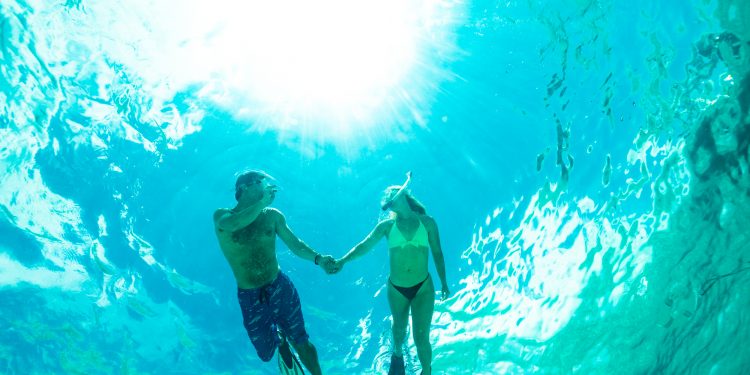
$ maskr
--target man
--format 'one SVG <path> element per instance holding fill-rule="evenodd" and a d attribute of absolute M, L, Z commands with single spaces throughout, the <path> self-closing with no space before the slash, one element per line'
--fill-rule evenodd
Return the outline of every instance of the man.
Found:
<path fill-rule="evenodd" d="M 281 356 L 287 366 L 292 368 L 294 359 L 288 347 L 287 340 L 291 342 L 305 367 L 313 374 L 321 374 L 316 348 L 309 340 L 304 324 L 299 296 L 294 286 L 286 275 L 280 270 L 276 255 L 276 235 L 280 238 L 293 253 L 322 267 L 329 273 L 336 272 L 336 266 L 333 257 L 320 255 L 297 237 L 289 228 L 283 215 L 279 210 L 269 207 L 278 189 L 271 182 L 272 177 L 261 171 L 250 171 L 242 174 L 237 178 L 235 186 L 235 197 L 238 203 L 233 209 L 217 209 L 213 216 L 215 231 L 222 251 L 232 269 L 238 285 L 238 297 L 243 316 L 245 329 L 261 360 L 266 362 L 271 360 L 277 347 Z"/>

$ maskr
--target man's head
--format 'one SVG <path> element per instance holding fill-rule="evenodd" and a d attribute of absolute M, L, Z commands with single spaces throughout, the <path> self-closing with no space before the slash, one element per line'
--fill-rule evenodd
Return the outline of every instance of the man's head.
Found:
<path fill-rule="evenodd" d="M 259 170 L 251 170 L 242 173 L 238 176 L 235 185 L 235 197 L 238 202 L 246 194 L 250 194 L 250 196 L 257 195 L 257 198 L 253 197 L 255 199 L 261 199 L 265 186 L 264 182 L 274 178 L 264 172 Z"/>

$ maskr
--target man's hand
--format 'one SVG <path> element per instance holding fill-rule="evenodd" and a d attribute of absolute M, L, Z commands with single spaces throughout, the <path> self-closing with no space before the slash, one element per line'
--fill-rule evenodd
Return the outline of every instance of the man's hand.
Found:
<path fill-rule="evenodd" d="M 269 206 L 273 200 L 277 189 L 276 186 L 272 185 L 267 185 L 263 190 L 263 194 L 260 201 L 261 207 L 265 208 Z"/>
<path fill-rule="evenodd" d="M 332 256 L 328 255 L 320 257 L 319 265 L 324 269 L 326 273 L 331 274 L 337 273 L 340 269 L 340 268 L 335 260 Z"/>

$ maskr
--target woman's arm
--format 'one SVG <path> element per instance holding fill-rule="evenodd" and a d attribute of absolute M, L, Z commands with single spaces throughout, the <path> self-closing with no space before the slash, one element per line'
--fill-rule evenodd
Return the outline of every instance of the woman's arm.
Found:
<path fill-rule="evenodd" d="M 447 298 L 450 294 L 446 279 L 445 262 L 440 242 L 439 233 L 436 221 L 431 216 L 425 216 L 425 223 L 427 224 L 428 236 L 428 240 L 438 274 L 441 281 L 442 297 L 443 299 Z"/>
<path fill-rule="evenodd" d="M 355 246 L 345 255 L 337 261 L 337 264 L 341 266 L 350 261 L 360 257 L 372 249 L 385 234 L 389 224 L 392 223 L 392 219 L 379 222 L 374 229 L 368 234 L 366 238 Z"/>

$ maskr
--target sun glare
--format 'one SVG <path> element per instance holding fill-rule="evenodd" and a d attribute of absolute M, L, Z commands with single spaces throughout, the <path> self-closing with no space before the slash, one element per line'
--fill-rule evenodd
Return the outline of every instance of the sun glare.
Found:
<path fill-rule="evenodd" d="M 308 2 L 291 12 L 286 11 L 276 4 L 259 9 L 249 9 L 247 13 L 254 14 L 250 21 L 253 25 L 247 31 L 251 36 L 248 41 L 246 50 L 239 49 L 253 69 L 248 71 L 256 87 L 257 95 L 274 104 L 295 103 L 303 106 L 307 105 L 333 107 L 356 105 L 368 101 L 365 97 L 378 93 L 400 81 L 413 64 L 416 32 L 403 16 L 405 12 L 404 5 L 390 3 L 387 8 L 382 6 L 364 6 L 356 2 L 334 1 L 321 6 L 316 2 Z"/>
<path fill-rule="evenodd" d="M 409 121 L 413 119 L 394 119 L 389 111 L 412 113 L 415 108 L 393 109 L 394 104 L 408 106 L 415 104 L 404 98 L 422 95 L 422 87 L 416 87 L 408 79 L 426 72 L 419 72 L 419 65 L 425 63 L 425 56 L 420 56 L 426 36 L 430 6 L 423 2 L 391 0 L 372 1 L 325 0 L 321 1 L 258 1 L 244 2 L 232 12 L 230 18 L 211 35 L 209 45 L 216 47 L 210 58 L 220 57 L 228 63 L 224 85 L 241 100 L 234 104 L 237 113 L 267 127 L 326 138 L 345 138 L 386 121 Z"/>
<path fill-rule="evenodd" d="M 277 130 L 280 134 L 305 139 L 351 143 L 353 138 L 363 136 L 371 141 L 378 134 L 402 134 L 415 123 L 419 124 L 439 84 L 447 75 L 446 63 L 456 53 L 453 39 L 458 3 L 433 0 L 336 0 L 304 1 L 292 0 L 258 1 L 217 0 L 209 3 L 198 0 L 187 0 L 178 7 L 155 4 L 144 12 L 153 16 L 152 34 L 164 41 L 154 45 L 153 50 L 139 53 L 152 55 L 145 70 L 154 79 L 167 80 L 173 88 L 199 84 L 201 97 L 231 112 L 240 122 L 248 124 L 255 130 Z"/>

